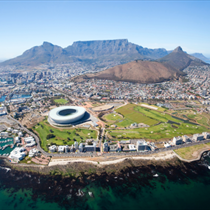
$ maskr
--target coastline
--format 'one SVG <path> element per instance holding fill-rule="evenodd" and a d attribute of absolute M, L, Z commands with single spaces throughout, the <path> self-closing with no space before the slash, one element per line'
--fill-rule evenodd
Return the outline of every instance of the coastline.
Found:
<path fill-rule="evenodd" d="M 33 172 L 43 174 L 53 174 L 54 171 L 57 170 L 57 173 L 65 174 L 66 173 L 68 174 L 69 169 L 71 169 L 69 174 L 73 174 L 78 176 L 79 174 L 84 173 L 84 174 L 91 171 L 95 173 L 108 172 L 112 171 L 112 173 L 119 173 L 120 169 L 129 168 L 133 166 L 140 167 L 149 165 L 160 166 L 169 164 L 171 165 L 183 162 L 184 163 L 190 163 L 201 160 L 202 154 L 210 150 L 204 149 L 199 152 L 197 157 L 195 159 L 189 160 L 180 157 L 176 152 L 172 150 L 154 154 L 138 156 L 118 156 L 120 157 L 112 156 L 107 158 L 103 156 L 99 157 L 75 158 L 59 157 L 61 158 L 51 158 L 51 159 L 48 165 L 28 164 L 15 163 L 11 163 L 6 157 L 0 157 L 0 159 L 4 160 L 4 165 L 18 171 L 27 172 Z"/>

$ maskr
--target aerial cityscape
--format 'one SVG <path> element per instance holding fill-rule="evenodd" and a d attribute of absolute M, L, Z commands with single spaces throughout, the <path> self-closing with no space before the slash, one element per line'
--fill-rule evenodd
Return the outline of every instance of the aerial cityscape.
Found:
<path fill-rule="evenodd" d="M 6 23 L 13 25 L 12 20 L 8 19 L 3 25 L 2 49 L 0 55 L 0 196 L 0 204 L 6 209 L 123 209 L 159 209 L 200 209 L 200 203 L 203 202 L 203 208 L 208 208 L 208 195 L 210 191 L 210 55 L 207 33 L 200 33 L 191 24 L 195 24 L 199 29 L 201 20 L 207 24 L 209 2 L 193 2 L 191 6 L 189 2 L 136 2 L 119 4 L 118 2 L 81 2 L 81 8 L 77 2 L 44 2 L 2 2 L 2 17 L 8 17 L 5 11 L 14 12 L 12 16 L 23 21 L 14 40 L 9 43 L 7 38 L 10 28 Z M 172 8 L 181 10 L 180 16 L 170 20 L 178 25 L 174 26 L 179 32 L 183 31 L 182 39 L 173 34 L 173 40 L 167 38 L 165 27 L 157 23 L 161 30 L 157 28 L 146 12 L 149 6 L 159 20 L 169 23 L 157 10 L 169 9 L 172 17 L 176 13 Z M 66 20 L 63 15 L 67 8 L 76 8 L 71 14 L 66 14 L 66 19 L 79 18 L 71 26 L 75 33 L 71 38 L 65 37 L 65 33 L 71 33 L 70 29 L 53 30 L 50 22 L 44 29 L 48 14 L 57 27 L 61 27 Z M 100 9 L 102 15 L 107 8 L 111 13 L 115 7 L 125 12 L 128 8 L 138 11 L 136 6 L 146 9 L 140 14 L 129 12 L 128 22 L 119 11 L 104 19 L 96 11 Z M 29 18 L 40 33 L 38 21 L 43 29 L 43 34 L 32 35 L 28 32 L 30 39 L 23 39 L 24 35 L 20 36 L 21 28 L 33 29 L 25 17 Z M 146 33 L 150 33 L 149 25 L 156 29 L 156 36 L 134 35 L 135 30 L 140 34 L 142 29 L 136 29 L 136 25 L 143 15 L 148 15 L 142 26 Z M 86 8 L 93 14 L 87 16 L 87 20 L 92 22 L 86 32 L 77 26 L 87 27 L 86 16 L 80 18 L 76 11 L 87 13 Z M 184 8 L 192 19 L 189 23 L 190 39 L 185 28 L 186 18 Z M 38 18 L 28 13 L 37 10 L 41 11 Z M 200 14 L 197 21 L 189 7 Z M 51 12 L 56 12 L 59 16 L 60 26 Z M 46 13 L 38 6 L 48 7 L 52 11 Z M 27 12 L 20 14 L 23 5 L 29 8 Z M 89 32 L 93 28 L 98 31 L 96 35 Z M 124 28 L 130 29 L 130 33 L 122 32 Z M 119 27 L 119 32 L 114 33 L 114 27 Z M 117 16 L 122 18 L 117 26 Z M 102 21 L 104 28 L 97 24 Z M 106 31 L 113 29 L 111 34 Z M 169 31 L 174 29 L 169 26 Z"/>

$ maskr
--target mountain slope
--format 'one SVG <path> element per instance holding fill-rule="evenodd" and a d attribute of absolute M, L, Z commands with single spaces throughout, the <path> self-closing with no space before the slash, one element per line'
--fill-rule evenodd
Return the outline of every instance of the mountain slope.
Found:
<path fill-rule="evenodd" d="M 209 65 L 207 64 L 201 60 L 190 55 L 184 52 L 183 51 L 181 47 L 177 47 L 176 49 L 169 54 L 164 57 L 157 60 L 158 62 L 162 63 L 166 66 L 175 68 L 180 71 L 184 69 L 189 66 L 198 66 Z"/>
<path fill-rule="evenodd" d="M 194 54 L 189 54 L 205 62 L 206 61 L 210 61 L 210 58 L 205 57 L 202 53 L 192 53 Z"/>
<path fill-rule="evenodd" d="M 133 61 L 126 64 L 120 65 L 114 67 L 101 72 L 99 72 L 95 74 L 89 74 L 82 76 L 82 78 L 87 79 L 95 78 L 96 79 L 103 79 L 120 81 L 135 82 L 142 83 L 146 83 L 163 82 L 161 81 L 169 80 L 182 74 L 183 73 L 176 70 L 177 69 L 169 68 L 165 67 L 163 64 L 153 61 L 143 61 L 137 60 L 139 61 Z"/>
<path fill-rule="evenodd" d="M 93 78 L 98 79 L 105 79 L 110 80 L 123 81 L 143 83 L 151 83 L 162 82 L 167 80 L 176 79 L 181 76 L 185 74 L 181 71 L 185 68 L 189 66 L 194 66 L 209 65 L 198 59 L 193 57 L 182 51 L 181 47 L 178 47 L 168 55 L 162 58 L 155 61 L 133 61 L 126 64 L 116 66 L 107 70 L 99 72 L 95 74 L 88 74 L 81 76 L 75 79 L 89 79 Z"/>

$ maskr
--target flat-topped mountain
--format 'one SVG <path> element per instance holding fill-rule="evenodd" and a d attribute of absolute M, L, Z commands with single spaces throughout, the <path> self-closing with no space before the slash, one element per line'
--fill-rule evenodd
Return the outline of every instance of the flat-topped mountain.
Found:
<path fill-rule="evenodd" d="M 120 65 L 114 67 L 94 74 L 88 74 L 81 76 L 75 79 L 105 79 L 110 80 L 123 81 L 143 83 L 153 83 L 162 82 L 167 80 L 176 79 L 181 76 L 185 74 L 181 71 L 185 68 L 189 66 L 194 66 L 209 65 L 202 61 L 182 51 L 181 47 L 178 47 L 168 55 L 162 58 L 155 61 L 142 61 L 138 60 L 130 62 L 126 64 Z"/>
<path fill-rule="evenodd" d="M 161 48 L 159 49 L 150 49 L 134 44 L 130 42 L 126 39 L 120 39 L 116 40 L 112 40 L 92 41 L 79 41 L 75 42 L 71 45 L 65 48 L 60 47 L 47 42 L 45 42 L 40 46 L 36 46 L 26 51 L 21 55 L 15 58 L 0 63 L 1 66 L 8 65 L 26 65 L 37 66 L 41 64 L 56 63 L 66 63 L 70 62 L 79 61 L 88 63 L 98 61 L 106 62 L 107 61 L 114 61 L 122 63 L 126 63 L 133 60 L 140 59 L 157 59 L 162 57 L 168 54 L 166 50 Z"/>

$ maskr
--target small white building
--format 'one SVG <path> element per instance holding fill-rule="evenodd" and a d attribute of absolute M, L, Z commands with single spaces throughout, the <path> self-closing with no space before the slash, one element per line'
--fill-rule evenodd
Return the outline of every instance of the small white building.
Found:
<path fill-rule="evenodd" d="M 34 141 L 34 138 L 32 137 L 28 137 L 24 138 L 25 143 L 32 143 L 30 142 Z"/>
<path fill-rule="evenodd" d="M 152 149 L 150 147 L 144 139 L 140 139 L 142 140 L 138 140 L 136 146 L 136 148 L 138 152 L 141 151 L 141 152 L 145 151 L 149 151 Z"/>
<path fill-rule="evenodd" d="M 74 148 L 77 150 L 79 147 L 78 142 L 76 140 L 74 143 Z"/>
<path fill-rule="evenodd" d="M 172 141 L 174 145 L 179 145 L 183 143 L 182 139 L 179 135 L 178 137 L 174 137 Z"/>
<path fill-rule="evenodd" d="M 130 151 L 136 151 L 136 146 L 133 144 L 129 144 L 128 146 Z"/>
<path fill-rule="evenodd" d="M 26 147 L 32 147 L 36 145 L 36 142 L 35 141 L 31 141 L 31 142 L 26 144 Z"/>
<path fill-rule="evenodd" d="M 34 148 L 30 150 L 29 153 L 29 157 L 33 157 L 39 153 L 39 150 L 35 148 Z"/>
<path fill-rule="evenodd" d="M 20 131 L 18 134 L 19 137 L 23 137 L 23 133 Z"/>
<path fill-rule="evenodd" d="M 17 147 L 10 153 L 9 158 L 10 158 L 16 162 L 18 162 L 23 159 L 25 158 L 26 154 L 24 151 L 25 151 L 25 148 L 21 147 Z"/>
<path fill-rule="evenodd" d="M 202 135 L 203 135 L 205 139 L 210 139 L 210 134 L 206 132 L 203 132 Z"/>
<path fill-rule="evenodd" d="M 0 135 L 3 137 L 7 137 L 8 136 L 8 132 L 1 132 Z"/>
<path fill-rule="evenodd" d="M 20 143 L 21 142 L 19 137 L 18 136 L 14 138 L 15 142 L 16 143 Z"/>
<path fill-rule="evenodd" d="M 204 136 L 201 134 L 194 134 L 193 137 L 194 142 L 195 141 L 199 141 L 204 140 Z"/>
<path fill-rule="evenodd" d="M 8 132 L 12 132 L 14 130 L 10 127 L 8 127 L 7 130 Z"/>
<path fill-rule="evenodd" d="M 172 145 L 167 142 L 165 144 L 164 142 L 164 147 L 167 148 L 172 147 Z"/>
<path fill-rule="evenodd" d="M 16 130 L 12 130 L 12 133 L 18 134 L 19 131 L 15 129 Z"/>
<path fill-rule="evenodd" d="M 65 150 L 65 146 L 58 146 L 58 152 L 64 152 Z"/>
<path fill-rule="evenodd" d="M 187 135 L 183 135 L 182 138 L 183 142 L 188 143 L 186 142 L 191 142 L 191 140 Z"/>
<path fill-rule="evenodd" d="M 53 153 L 54 152 L 56 152 L 57 148 L 57 146 L 55 145 L 53 145 L 49 147 L 49 151 Z"/>

